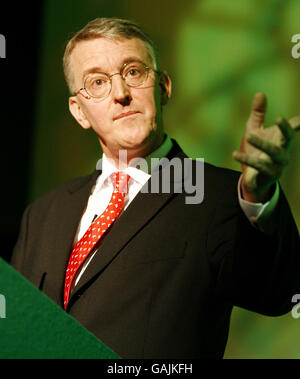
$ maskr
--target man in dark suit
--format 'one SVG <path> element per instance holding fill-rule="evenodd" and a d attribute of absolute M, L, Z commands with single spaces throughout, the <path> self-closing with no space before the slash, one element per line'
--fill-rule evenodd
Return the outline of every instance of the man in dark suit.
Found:
<path fill-rule="evenodd" d="M 24 213 L 20 235 L 13 254 L 12 264 L 27 278 L 123 358 L 222 358 L 225 349 L 233 304 L 270 316 L 283 315 L 292 308 L 291 297 L 300 290 L 300 262 L 299 235 L 288 204 L 277 181 L 287 163 L 291 144 L 298 120 L 288 122 L 281 117 L 272 128 L 262 128 L 267 101 L 262 93 L 256 94 L 240 150 L 233 155 L 242 165 L 242 174 L 204 163 L 204 199 L 188 204 L 187 199 L 191 195 L 183 184 L 190 180 L 194 183 L 199 172 L 196 162 L 184 173 L 187 157 L 176 143 L 164 133 L 162 111 L 171 94 L 171 79 L 161 70 L 152 42 L 138 26 L 128 21 L 113 19 L 95 19 L 75 35 L 67 45 L 64 60 L 65 75 L 70 89 L 69 109 L 83 129 L 93 128 L 103 151 L 101 163 L 91 175 L 73 180 L 48 193 L 29 206 Z M 98 240 L 92 231 L 103 232 L 96 225 L 114 204 L 113 196 L 118 196 L 122 206 L 120 215 L 109 224 Z M 128 177 L 128 191 L 117 190 L 111 175 L 119 171 Z M 169 177 L 170 191 L 154 190 L 153 177 L 160 183 Z M 95 245 L 83 259 L 80 251 L 95 238 Z M 157 163 L 148 170 L 151 158 L 164 159 L 164 164 Z M 174 171 L 170 170 L 171 162 L 175 162 Z"/>

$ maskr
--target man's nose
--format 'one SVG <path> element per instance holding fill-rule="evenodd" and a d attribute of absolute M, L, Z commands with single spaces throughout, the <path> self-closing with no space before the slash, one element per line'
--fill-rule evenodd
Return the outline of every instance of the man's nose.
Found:
<path fill-rule="evenodd" d="M 125 106 L 125 105 L 129 105 L 132 99 L 130 87 L 127 84 L 123 78 L 120 74 L 114 74 L 111 80 L 112 80 L 112 96 L 115 103 L 119 103 Z"/>

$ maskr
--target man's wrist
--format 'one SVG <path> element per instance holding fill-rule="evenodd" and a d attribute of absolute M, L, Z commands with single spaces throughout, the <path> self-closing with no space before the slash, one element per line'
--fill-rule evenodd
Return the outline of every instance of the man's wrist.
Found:
<path fill-rule="evenodd" d="M 273 194 L 270 200 L 264 203 L 250 202 L 242 198 L 241 191 L 241 184 L 242 176 L 241 176 L 238 183 L 238 193 L 239 203 L 244 213 L 252 225 L 264 232 L 270 235 L 274 233 L 276 221 L 273 217 L 275 209 L 278 203 L 280 194 L 280 187 L 278 182 L 275 183 L 275 189 Z"/>
<path fill-rule="evenodd" d="M 248 189 L 246 187 L 243 183 L 243 179 L 242 177 L 241 184 L 241 197 L 246 201 L 254 203 L 261 203 L 263 204 L 267 202 L 271 199 L 275 192 L 276 187 L 276 183 L 273 183 L 269 186 L 264 187 L 264 188 L 259 191 L 252 191 L 252 192 Z"/>

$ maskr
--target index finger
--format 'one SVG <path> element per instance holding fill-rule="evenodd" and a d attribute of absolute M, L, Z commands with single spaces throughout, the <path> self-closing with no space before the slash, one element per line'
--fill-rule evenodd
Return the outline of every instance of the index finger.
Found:
<path fill-rule="evenodd" d="M 260 128 L 262 124 L 263 124 L 267 106 L 267 102 L 265 94 L 263 92 L 259 92 L 254 95 L 250 115 L 248 121 L 248 125 L 252 128 L 250 129 L 255 129 Z"/>

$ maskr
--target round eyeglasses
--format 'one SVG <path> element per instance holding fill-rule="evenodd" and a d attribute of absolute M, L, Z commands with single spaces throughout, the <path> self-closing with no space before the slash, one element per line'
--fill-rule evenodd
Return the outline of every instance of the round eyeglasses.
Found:
<path fill-rule="evenodd" d="M 159 72 L 152 68 L 147 66 L 143 63 L 139 61 L 125 63 L 120 72 L 109 75 L 108 74 L 99 72 L 91 73 L 87 76 L 84 82 L 84 87 L 77 91 L 74 95 L 75 96 L 79 93 L 84 90 L 89 97 L 100 99 L 104 99 L 109 96 L 110 92 L 111 92 L 112 82 L 111 78 L 116 75 L 120 75 L 129 87 L 139 87 L 144 84 L 147 80 L 149 75 L 149 71 L 152 70 L 155 72 Z"/>

